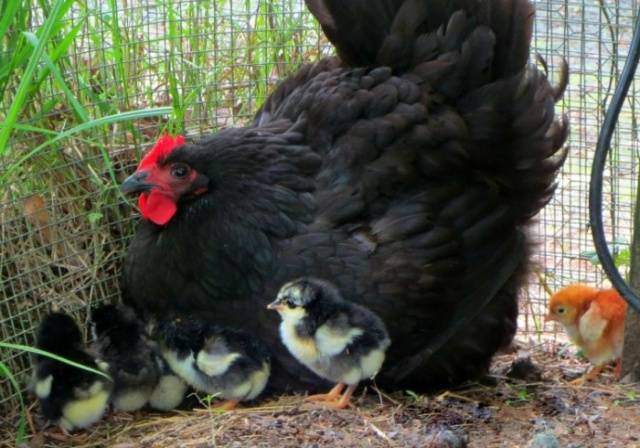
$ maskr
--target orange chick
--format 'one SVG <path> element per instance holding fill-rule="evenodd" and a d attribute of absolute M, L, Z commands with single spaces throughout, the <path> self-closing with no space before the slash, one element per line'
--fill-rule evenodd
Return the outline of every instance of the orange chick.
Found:
<path fill-rule="evenodd" d="M 589 372 L 571 383 L 581 385 L 597 376 L 609 361 L 617 360 L 615 372 L 616 380 L 620 378 L 622 352 L 624 339 L 624 326 L 627 304 L 615 289 L 598 289 L 582 284 L 573 284 L 565 287 L 556 292 L 551 298 L 547 315 L 544 321 L 556 321 L 562 325 L 574 343 L 581 348 L 585 355 L 594 366 Z"/>

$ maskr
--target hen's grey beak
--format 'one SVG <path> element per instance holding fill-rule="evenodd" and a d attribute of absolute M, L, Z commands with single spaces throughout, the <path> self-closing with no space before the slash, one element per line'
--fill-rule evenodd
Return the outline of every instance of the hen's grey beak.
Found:
<path fill-rule="evenodd" d="M 146 171 L 139 171 L 130 176 L 125 179 L 120 188 L 123 193 L 131 193 L 142 192 L 151 190 L 154 186 L 154 184 L 145 182 L 145 180 L 148 176 L 149 173 Z"/>
<path fill-rule="evenodd" d="M 276 300 L 276 301 L 273 302 L 267 305 L 267 309 L 279 311 L 279 310 L 283 309 L 283 305 Z"/>

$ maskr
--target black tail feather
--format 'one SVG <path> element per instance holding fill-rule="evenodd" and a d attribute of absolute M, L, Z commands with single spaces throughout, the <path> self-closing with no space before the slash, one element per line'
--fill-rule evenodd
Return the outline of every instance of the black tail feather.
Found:
<path fill-rule="evenodd" d="M 408 69 L 428 60 L 433 53 L 428 48 L 434 44 L 424 37 L 437 31 L 448 36 L 448 44 L 438 49 L 440 54 L 459 49 L 461 43 L 475 27 L 484 26 L 491 30 L 495 40 L 495 56 L 491 72 L 497 77 L 511 76 L 521 70 L 527 61 L 533 26 L 534 7 L 528 0 L 493 0 L 487 1 L 467 0 L 305 0 L 309 9 L 319 21 L 326 35 L 334 45 L 342 61 L 348 66 L 364 66 L 387 65 L 399 71 Z"/>
<path fill-rule="evenodd" d="M 349 1 L 335 0 L 306 0 L 307 7 L 320 23 L 325 34 L 334 45 L 340 57 L 345 64 L 352 66 L 368 66 L 373 64 L 385 36 L 388 35 L 391 24 L 403 0 L 353 0 Z"/>
<path fill-rule="evenodd" d="M 396 75 L 416 77 L 425 94 L 438 93 L 453 105 L 464 119 L 469 138 L 463 145 L 468 153 L 466 166 L 500 188 L 511 205 L 516 221 L 524 222 L 537 213 L 549 200 L 553 192 L 555 175 L 567 155 L 563 146 L 569 132 L 566 119 L 556 120 L 555 103 L 562 97 L 568 81 L 568 68 L 565 61 L 560 68 L 559 81 L 555 87 L 548 83 L 546 62 L 538 56 L 542 71 L 528 62 L 535 10 L 532 2 L 524 0 L 307 0 L 309 7 L 319 20 L 328 37 L 335 45 L 344 65 L 389 66 Z M 445 158 L 430 152 L 425 161 L 442 163 L 442 171 L 455 167 Z"/>

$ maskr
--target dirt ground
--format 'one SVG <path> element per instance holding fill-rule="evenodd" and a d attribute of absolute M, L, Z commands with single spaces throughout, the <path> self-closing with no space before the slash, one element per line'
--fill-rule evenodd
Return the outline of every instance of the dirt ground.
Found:
<path fill-rule="evenodd" d="M 589 365 L 577 358 L 573 347 L 548 343 L 538 346 L 520 341 L 516 351 L 496 357 L 489 377 L 478 383 L 430 396 L 419 396 L 407 391 L 387 395 L 372 388 L 354 399 L 355 406 L 345 411 L 328 410 L 302 401 L 302 397 L 284 397 L 249 408 L 223 413 L 204 407 L 167 414 L 112 414 L 88 431 L 68 437 L 51 428 L 37 430 L 29 435 L 28 447 L 106 447 L 123 448 L 146 447 L 423 447 L 523 447 L 542 448 L 565 447 L 640 447 L 640 386 L 615 384 L 610 370 L 593 382 L 581 387 L 574 387 L 567 382 L 580 375 Z M 12 430 L 15 426 L 16 418 L 4 417 L 0 446 L 14 446 Z M 41 428 L 36 408 L 32 407 L 30 418 L 32 426 Z"/>

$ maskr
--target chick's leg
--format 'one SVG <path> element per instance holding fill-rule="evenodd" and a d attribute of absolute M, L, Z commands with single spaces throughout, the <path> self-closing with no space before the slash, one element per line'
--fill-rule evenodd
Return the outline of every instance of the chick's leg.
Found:
<path fill-rule="evenodd" d="M 350 385 L 344 393 L 339 400 L 333 401 L 329 401 L 322 404 L 332 408 L 337 409 L 345 409 L 351 405 L 350 399 L 357 386 L 358 385 Z"/>
<path fill-rule="evenodd" d="M 309 396 L 305 398 L 305 401 L 337 401 L 345 386 L 343 383 L 339 383 L 326 394 L 318 394 Z"/>
<path fill-rule="evenodd" d="M 581 386 L 587 382 L 592 380 L 596 378 L 600 374 L 604 367 L 604 365 L 595 366 L 588 372 L 582 376 L 570 382 L 571 385 L 577 386 Z"/>
<path fill-rule="evenodd" d="M 622 372 L 622 361 L 620 357 L 616 362 L 614 370 L 614 378 L 616 382 L 620 381 Z"/>
<path fill-rule="evenodd" d="M 226 401 L 221 405 L 217 408 L 225 411 L 229 411 L 232 410 L 236 408 L 238 404 L 238 401 L 236 400 L 230 400 Z"/>

